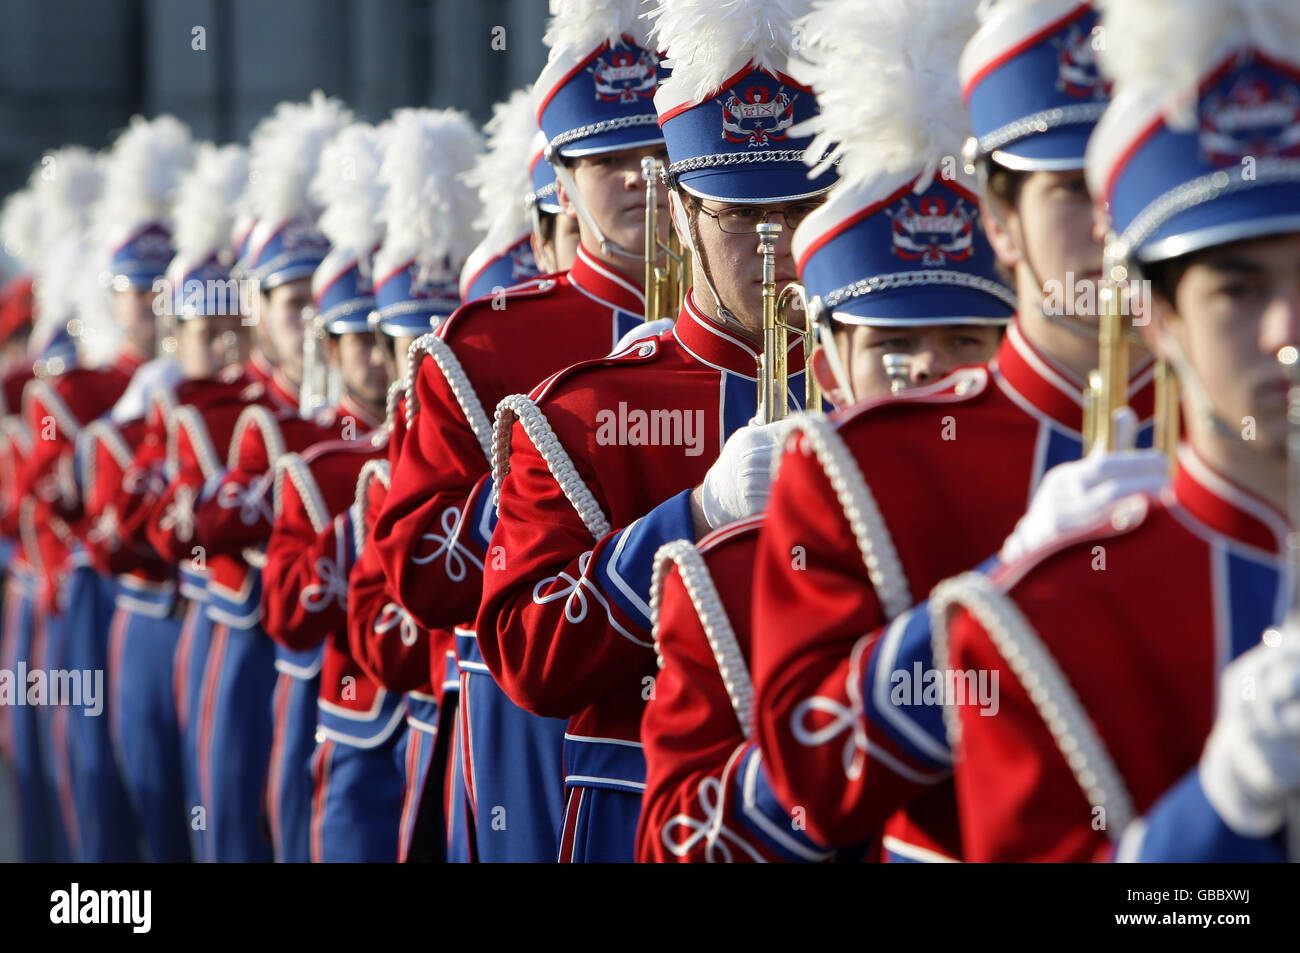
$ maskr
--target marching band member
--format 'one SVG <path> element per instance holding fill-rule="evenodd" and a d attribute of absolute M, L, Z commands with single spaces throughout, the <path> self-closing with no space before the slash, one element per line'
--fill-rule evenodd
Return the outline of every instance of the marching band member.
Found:
<path fill-rule="evenodd" d="M 1287 104 L 1298 97 L 1300 19 L 1291 3 L 1234 2 L 1213 6 L 1144 2 L 1107 5 L 1102 62 L 1116 95 L 1087 147 L 1090 186 L 1110 210 L 1111 254 L 1153 284 L 1155 307 L 1142 333 L 1178 370 L 1185 430 L 1172 487 L 1122 500 L 1100 519 L 988 577 L 960 577 L 934 590 L 936 666 L 987 671 L 998 677 L 999 705 L 995 717 L 959 699 L 951 713 L 960 744 L 954 770 L 965 852 L 973 859 L 1282 860 L 1287 804 L 1300 790 L 1297 784 L 1295 577 L 1284 568 L 1287 532 L 1287 367 L 1300 343 L 1300 195 L 1293 145 L 1300 128 Z"/>
<path fill-rule="evenodd" d="M 658 552 L 651 600 L 659 672 L 641 724 L 648 773 L 637 845 L 639 861 L 804 861 L 828 859 L 836 854 L 808 838 L 766 787 L 753 735 L 753 688 L 750 673 L 752 578 L 761 514 L 722 526 L 693 546 L 691 539 L 669 543 Z M 920 195 L 912 201 L 937 215 L 976 211 L 967 182 L 945 179 L 943 166 L 969 131 L 955 76 L 935 67 L 955 60 L 973 25 L 945 13 L 942 34 L 927 37 L 921 25 L 912 24 L 909 49 L 924 50 L 878 76 L 872 92 L 879 105 L 864 113 L 851 65 L 868 63 L 900 40 L 871 9 L 845 20 L 843 5 L 830 4 L 801 22 L 805 43 L 792 72 L 812 85 L 822 109 L 815 126 L 836 136 L 839 178 L 826 204 L 808 216 L 793 238 L 794 258 L 810 299 L 836 301 L 838 290 L 882 282 L 896 269 L 899 255 L 882 239 L 897 220 L 887 199 L 905 188 Z M 1000 331 L 1014 311 L 1015 296 L 999 275 L 988 240 L 971 220 L 966 244 L 938 268 L 879 298 L 868 295 L 835 303 L 834 336 L 825 342 L 847 374 L 831 373 L 829 353 L 815 352 L 811 366 L 837 408 L 932 384 L 958 367 L 987 361 L 996 350 Z M 823 157 L 816 139 L 807 157 L 818 162 Z"/>
<path fill-rule="evenodd" d="M 647 43 L 638 0 L 556 0 L 546 35 L 550 59 L 534 87 L 538 123 L 546 136 L 563 216 L 576 217 L 580 241 L 571 270 L 508 288 L 500 298 L 469 303 L 411 353 L 419 363 L 406 399 L 411 428 L 392 474 L 391 488 L 372 535 L 394 594 L 418 625 L 434 631 L 454 629 L 461 686 L 452 781 L 460 774 L 463 790 L 449 795 L 448 823 L 468 814 L 471 841 L 450 844 L 452 860 L 468 854 L 484 860 L 541 860 L 554 858 L 561 811 L 561 724 L 522 713 L 491 679 L 476 645 L 473 621 L 479 602 L 491 520 L 492 409 L 506 395 L 527 389 L 574 362 L 601 356 L 643 321 L 644 215 L 641 159 L 663 157 L 663 136 L 656 127 L 652 98 L 661 74 L 659 57 Z M 431 681 L 440 680 L 442 664 L 435 651 Z"/>
<path fill-rule="evenodd" d="M 106 600 L 97 578 L 85 567 L 85 556 L 79 540 L 84 530 L 85 514 L 75 468 L 76 443 L 84 427 L 110 408 L 141 361 L 130 343 L 121 347 L 97 271 L 84 267 L 94 254 L 93 211 L 104 192 L 104 163 L 81 149 L 70 147 L 51 153 L 33 173 L 30 181 L 41 199 L 43 223 L 36 290 L 40 315 L 32 337 L 34 351 L 44 354 L 35 378 L 24 387 L 23 414 L 32 442 L 20 479 L 19 529 L 37 572 L 37 597 L 33 609 L 29 669 L 54 669 L 67 666 L 68 624 L 72 617 L 104 610 Z M 72 714 L 66 707 L 40 706 L 34 715 L 51 796 L 47 801 L 56 857 L 80 857 L 80 833 L 71 741 Z M 91 830 L 92 849 L 99 847 L 97 831 Z M 82 809 L 95 810 L 83 800 Z"/>
<path fill-rule="evenodd" d="M 400 694 L 374 684 L 350 654 L 347 639 L 348 579 L 361 542 L 348 513 L 363 466 L 384 456 L 389 432 L 381 428 L 368 438 L 321 444 L 277 464 L 277 522 L 269 546 L 263 601 L 267 630 L 279 643 L 300 651 L 323 642 L 316 752 L 313 759 L 312 860 L 393 860 L 397 855 L 402 789 L 399 744 L 405 711 Z M 463 115 L 452 111 L 400 110 L 394 117 L 377 178 L 385 190 L 381 214 L 387 228 L 383 245 L 375 252 L 374 271 L 380 288 L 386 289 L 384 307 L 408 312 L 424 310 L 426 327 L 448 316 L 459 303 L 454 286 L 475 235 L 455 226 L 473 216 L 478 203 L 461 177 L 478 157 L 482 140 Z M 330 326 L 343 335 L 338 346 L 365 341 L 373 362 L 380 353 L 392 361 L 370 330 L 369 309 L 334 307 Z M 392 366 L 381 388 L 367 394 L 382 417 L 388 378 L 397 376 Z M 343 353 L 345 385 L 356 394 L 362 382 Z M 369 274 L 369 241 L 365 250 L 350 252 Z M 346 275 L 327 286 L 330 293 L 346 281 Z M 406 298 L 395 309 L 391 294 Z"/>
<path fill-rule="evenodd" d="M 215 462 L 210 482 L 193 503 L 193 537 L 205 556 L 202 565 L 183 567 L 204 603 L 202 616 L 187 627 L 189 641 L 178 654 L 177 682 L 189 712 L 189 733 L 210 818 L 209 857 L 214 860 L 308 860 L 310 791 L 308 768 L 315 723 L 315 684 L 299 684 L 314 677 L 315 656 L 300 665 L 270 642 L 260 622 L 260 552 L 271 532 L 270 471 L 275 458 L 339 434 L 348 419 L 356 430 L 371 426 L 367 412 L 346 397 L 338 408 L 306 420 L 298 416 L 308 387 L 303 369 L 304 315 L 310 303 L 311 277 L 324 258 L 329 244 L 316 225 L 322 206 L 310 189 L 325 147 L 351 118 L 342 104 L 317 93 L 306 103 L 283 103 L 254 130 L 250 145 L 251 183 L 240 204 L 257 225 L 235 224 L 234 233 L 247 232 L 232 275 L 256 285 L 249 321 L 257 344 L 248 368 L 252 380 L 232 421 L 213 442 Z M 270 845 L 263 833 L 264 817 L 269 818 Z"/>
<path fill-rule="evenodd" d="M 539 273 L 543 275 L 569 271 L 573 266 L 580 237 L 577 217 L 565 214 L 558 197 L 558 188 L 554 167 L 546 159 L 547 135 L 538 127 L 531 144 L 529 166 L 532 188 L 525 201 L 532 220 L 531 248 Z"/>
<path fill-rule="evenodd" d="M 389 482 L 407 431 L 406 398 L 412 361 L 405 359 L 397 366 L 401 375 L 390 398 L 388 457 L 362 470 L 352 513 L 360 550 L 349 580 L 348 635 L 353 658 L 382 688 L 406 693 L 406 732 L 402 751 L 405 787 L 399 828 L 398 861 L 445 860 L 449 838 L 463 841 L 465 816 L 452 814 L 454 833 L 448 834 L 446 800 L 458 787 L 444 783 L 453 760 L 447 758 L 459 689 L 452 630 L 424 631 L 390 595 L 378 550 L 368 538 L 386 500 Z M 536 126 L 531 95 L 523 89 L 494 107 L 494 116 L 485 127 L 487 152 L 464 179 L 476 188 L 483 211 L 477 221 L 488 233 L 468 258 L 461 274 L 461 300 L 475 299 L 513 282 L 525 246 L 534 235 L 524 198 L 531 190 L 526 153 Z M 394 342 L 395 354 L 407 357 L 414 337 L 440 326 L 448 315 L 439 313 L 431 299 L 413 310 L 408 283 L 390 279 L 379 290 L 378 328 L 383 338 Z M 432 658 L 444 659 L 443 671 L 435 671 Z M 493 255 L 504 246 L 506 254 Z"/>
<path fill-rule="evenodd" d="M 13 547 L 7 569 L 0 665 L 13 672 L 30 657 L 39 592 L 40 553 L 30 529 L 31 495 L 25 477 L 34 437 L 24 417 L 23 395 L 28 384 L 52 362 L 70 362 L 76 358 L 67 335 L 50 335 L 48 322 L 39 321 L 39 302 L 33 299 L 33 323 L 23 364 L 8 371 L 3 378 L 5 413 L 0 428 L 4 504 L 0 504 L 1 528 Z M 53 860 L 54 849 L 49 810 L 53 801 L 46 793 L 34 710 L 19 707 L 3 711 L 3 748 L 13 767 L 21 854 L 24 860 Z M 5 203 L 3 224 L 4 244 L 35 280 L 41 269 L 48 217 L 49 193 L 32 183 Z M 92 194 L 98 183 L 90 182 Z"/>
<path fill-rule="evenodd" d="M 173 614 L 175 602 L 174 570 L 135 546 L 121 552 L 114 502 L 127 468 L 144 434 L 151 403 L 160 415 L 174 405 L 169 399 L 181 376 L 175 357 L 160 349 L 160 315 L 173 306 L 161 284 L 172 254 L 178 184 L 193 162 L 194 149 L 188 128 L 169 115 L 147 121 L 137 116 L 116 141 L 106 160 L 105 188 L 92 225 L 100 257 L 110 262 L 113 321 L 123 330 L 123 347 L 144 361 L 108 414 L 84 427 L 77 451 L 87 530 L 80 538 L 89 564 L 77 573 L 84 585 L 69 613 L 70 668 L 105 671 L 110 692 L 107 716 L 74 720 L 79 817 L 84 849 L 97 853 L 95 841 L 114 843 L 139 831 L 153 859 L 189 859 L 179 767 L 179 747 L 170 672 L 180 622 Z M 111 810 L 114 784 L 123 783 L 136 817 L 124 825 L 120 814 Z"/>
<path fill-rule="evenodd" d="M 771 492 L 755 564 L 752 655 L 755 731 L 763 768 L 776 798 L 819 844 L 838 848 L 880 838 L 887 861 L 960 858 L 946 742 L 934 711 L 889 687 L 930 666 L 927 614 L 908 610 L 943 577 L 991 560 L 1002 546 L 1019 550 L 1080 513 L 1057 505 L 1052 493 L 1027 523 L 1017 524 L 1048 468 L 1081 458 L 1082 382 L 1097 360 L 1097 338 L 1086 319 L 1051 314 L 1049 280 L 1099 271 L 1100 248 L 1091 237 L 1091 208 L 1080 187 L 1083 147 L 1104 95 L 1090 58 L 1091 8 L 1068 0 L 994 5 L 960 57 L 963 88 L 989 183 L 978 208 L 969 178 L 920 177 L 904 166 L 880 177 L 879 201 L 892 226 L 879 222 L 880 278 L 824 295 L 832 322 L 842 313 L 886 313 L 923 276 L 953 283 L 947 298 L 989 300 L 980 287 L 950 276 L 951 257 L 965 257 L 962 230 L 976 217 L 1003 264 L 1012 269 L 1018 308 L 992 362 L 887 400 L 862 403 L 834 420 L 802 419 L 796 448 L 786 451 Z M 821 34 L 831 55 L 878 64 L 880 71 L 904 71 L 899 97 L 921 109 L 924 65 L 896 62 L 899 48 L 923 49 L 953 35 L 956 9 L 842 4 Z M 1117 463 L 1115 455 L 1092 457 L 1072 477 L 1104 497 L 1164 482 L 1165 463 L 1150 453 Z M 1152 406 L 1151 362 L 1137 358 L 1126 389 L 1136 413 L 1124 417 L 1128 446 Z M 859 121 L 889 129 L 897 103 L 863 102 Z M 812 275 L 834 244 L 811 242 L 799 251 Z M 842 356 L 843 391 L 857 392 Z"/>
<path fill-rule="evenodd" d="M 674 69 L 654 98 L 669 154 L 667 173 L 677 232 L 693 251 L 694 284 L 672 331 L 600 360 L 590 360 L 554 375 L 526 396 L 513 395 L 498 406 L 494 479 L 499 497 L 499 521 L 491 538 L 478 621 L 479 649 L 494 678 L 517 704 L 539 714 L 568 720 L 564 751 L 566 810 L 559 855 L 564 860 L 631 860 L 645 774 L 639 727 L 642 709 L 654 686 L 648 603 L 652 554 L 665 542 L 693 534 L 693 497 L 726 439 L 756 415 L 761 261 L 755 253 L 754 225 L 775 215 L 792 229 L 817 205 L 832 180 L 830 172 L 810 180 L 800 158 L 807 142 L 790 131 L 817 111 L 814 95 L 785 75 L 791 40 L 790 3 L 751 3 L 737 9 L 681 0 L 656 9 L 655 37 L 670 57 Z M 787 237 L 777 243 L 777 269 L 785 279 L 794 275 Z M 643 421 L 675 419 L 681 426 L 648 434 Z M 801 363 L 790 354 L 794 390 L 801 390 Z M 773 431 L 744 428 L 760 444 Z M 640 418 L 640 430 L 621 428 Z"/>

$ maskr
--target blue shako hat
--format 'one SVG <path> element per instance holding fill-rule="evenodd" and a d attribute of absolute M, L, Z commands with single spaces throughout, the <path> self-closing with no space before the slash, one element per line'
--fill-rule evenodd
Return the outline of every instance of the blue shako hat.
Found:
<path fill-rule="evenodd" d="M 1108 102 L 1108 86 L 1097 70 L 1098 16 L 1090 4 L 1072 0 L 1002 0 L 988 8 L 985 20 L 960 55 L 959 67 L 963 99 L 969 111 L 974 139 L 965 147 L 968 162 L 988 157 L 1005 167 L 1019 171 L 1081 169 L 1087 140 Z"/>
<path fill-rule="evenodd" d="M 1234 241 L 1300 231 L 1300 7 L 1289 0 L 1222 0 L 1206 15 L 1207 6 L 1174 0 L 1159 4 L 1136 1 L 1107 8 L 1103 22 L 1108 41 L 1101 65 L 1114 84 L 1114 99 L 1088 145 L 1086 173 L 1094 195 L 1108 202 L 1114 236 L 1107 249 L 1114 260 L 1159 261 Z"/>
<path fill-rule="evenodd" d="M 842 323 L 888 326 L 951 324 L 1005 324 L 1015 311 L 1015 294 L 998 272 L 995 257 L 979 222 L 980 210 L 974 178 L 954 160 L 970 129 L 955 71 L 942 67 L 954 61 L 975 26 L 972 4 L 943 4 L 922 12 L 884 0 L 832 0 L 801 21 L 804 43 L 793 70 L 816 90 L 822 109 L 808 131 L 817 133 L 808 152 L 809 162 L 839 161 L 839 179 L 825 204 L 808 216 L 793 237 L 793 251 L 801 280 L 816 309 Z M 866 96 L 856 77 L 864 73 L 878 78 Z M 925 51 L 899 58 L 899 49 Z"/>

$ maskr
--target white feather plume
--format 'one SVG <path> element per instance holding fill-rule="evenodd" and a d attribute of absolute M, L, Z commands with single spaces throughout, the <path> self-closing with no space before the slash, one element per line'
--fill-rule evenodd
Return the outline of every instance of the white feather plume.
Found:
<path fill-rule="evenodd" d="M 42 213 L 39 200 L 33 188 L 28 187 L 11 194 L 5 201 L 0 217 L 0 232 L 5 252 L 18 261 L 25 271 L 33 268 L 39 251 L 42 225 Z"/>
<path fill-rule="evenodd" d="M 367 256 L 383 237 L 383 223 L 379 216 L 384 190 L 379 174 L 384 142 L 392 129 L 387 123 L 378 127 L 365 123 L 354 123 L 337 134 L 322 150 L 319 168 L 311 184 L 311 195 L 323 209 L 318 225 L 333 246 Z"/>
<path fill-rule="evenodd" d="M 384 244 L 375 257 L 375 274 L 385 275 L 414 257 L 418 265 L 438 280 L 455 280 L 468 255 L 483 235 L 471 225 L 480 213 L 479 199 L 463 175 L 479 161 L 483 140 L 466 114 L 455 110 L 401 109 L 394 114 L 379 173 L 385 192 L 380 213 L 386 228 Z"/>
<path fill-rule="evenodd" d="M 584 56 L 605 42 L 615 43 L 624 33 L 630 36 L 640 45 L 646 45 L 649 25 L 643 17 L 651 7 L 651 0 L 550 0 L 550 18 L 542 41 L 551 51 L 551 59 L 572 55 Z"/>
<path fill-rule="evenodd" d="M 69 146 L 45 154 L 32 172 L 29 184 L 39 203 L 42 218 L 37 253 L 40 257 L 60 237 L 71 235 L 78 236 L 90 225 L 92 208 L 101 194 L 104 179 L 102 160 L 83 147 Z"/>
<path fill-rule="evenodd" d="M 136 115 L 110 147 L 105 160 L 104 183 L 102 194 L 94 209 L 94 242 L 105 254 L 144 225 L 158 223 L 170 228 L 172 223 L 171 207 L 180 178 L 193 162 L 193 144 L 188 127 L 172 116 L 164 115 L 151 120 Z"/>
<path fill-rule="evenodd" d="M 72 249 L 69 253 L 71 261 L 59 270 L 60 279 L 68 284 L 66 290 L 69 312 L 76 322 L 69 327 L 77 340 L 78 362 L 84 366 L 97 367 L 111 364 L 119 352 L 125 337 L 123 330 L 113 318 L 109 291 L 94 268 L 86 267 L 86 256 L 90 250 L 85 242 L 69 242 Z"/>
<path fill-rule="evenodd" d="M 810 0 L 662 0 L 652 12 L 654 23 L 652 38 L 666 54 L 671 73 L 662 86 L 664 98 L 671 102 L 696 102 L 713 93 L 729 78 L 752 61 L 760 68 L 770 72 L 787 71 L 790 52 L 794 42 L 794 21 L 809 10 Z"/>
<path fill-rule="evenodd" d="M 120 344 L 121 332 L 112 322 L 103 265 L 107 256 L 94 239 L 94 214 L 105 184 L 106 159 L 74 145 L 45 154 L 29 178 L 30 189 L 36 198 L 42 217 L 37 254 L 33 261 L 38 318 L 32 332 L 32 351 L 39 350 L 75 318 L 78 322 L 79 348 L 85 363 L 95 365 L 110 362 Z"/>
<path fill-rule="evenodd" d="M 1139 99 L 1145 97 L 1162 104 L 1165 116 L 1178 128 L 1190 128 L 1194 122 L 1195 93 L 1201 79 L 1234 49 L 1252 47 L 1275 59 L 1300 64 L 1300 4 L 1293 0 L 1100 0 L 1104 38 L 1098 61 L 1103 74 L 1112 81 L 1114 98 Z"/>
<path fill-rule="evenodd" d="M 317 89 L 307 102 L 283 102 L 253 130 L 250 143 L 250 183 L 248 201 L 253 212 L 260 221 L 274 223 L 300 218 L 315 220 L 320 214 L 320 205 L 311 197 L 310 184 L 318 169 L 322 150 L 328 141 L 352 120 L 351 112 L 339 100 L 329 98 Z"/>
<path fill-rule="evenodd" d="M 190 262 L 199 262 L 215 252 L 220 256 L 229 251 L 231 231 L 238 201 L 247 184 L 249 165 L 247 151 L 240 145 L 217 146 L 205 141 L 197 147 L 194 166 L 181 178 L 174 208 L 175 231 L 174 240 L 177 255 Z"/>
<path fill-rule="evenodd" d="M 475 222 L 476 227 L 486 232 L 489 245 L 496 239 L 507 241 L 517 237 L 530 227 L 524 198 L 531 190 L 531 177 L 528 163 L 531 147 L 537 131 L 537 123 L 532 105 L 531 88 L 517 89 L 507 99 L 493 106 L 493 116 L 484 127 L 487 143 L 487 152 L 465 175 L 465 181 L 476 190 L 483 210 Z"/>
<path fill-rule="evenodd" d="M 925 4 L 909 5 L 893 0 L 824 0 L 798 24 L 801 40 L 798 58 L 792 62 L 792 76 L 815 89 L 821 113 L 795 129 L 795 133 L 816 134 L 804 158 L 817 172 L 838 158 L 840 181 L 863 181 L 896 174 L 921 175 L 926 186 L 944 157 L 951 157 L 954 172 L 960 170 L 961 145 L 969 134 L 969 119 L 961 100 L 957 64 L 961 51 L 976 29 L 974 0 L 934 0 Z"/>

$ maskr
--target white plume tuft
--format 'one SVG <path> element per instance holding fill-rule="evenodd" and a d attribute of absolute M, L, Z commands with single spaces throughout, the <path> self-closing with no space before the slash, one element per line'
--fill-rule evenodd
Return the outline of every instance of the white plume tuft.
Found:
<path fill-rule="evenodd" d="M 69 242 L 70 249 L 67 253 L 71 259 L 58 273 L 67 284 L 66 294 L 68 307 L 76 322 L 70 329 L 75 328 L 79 364 L 96 367 L 110 365 L 119 352 L 125 336 L 123 330 L 113 318 L 109 292 L 99 273 L 86 265 L 87 248 L 85 242 Z"/>
<path fill-rule="evenodd" d="M 437 280 L 455 280 L 467 256 L 483 235 L 470 225 L 480 214 L 478 197 L 462 176 L 478 162 L 484 142 L 467 115 L 457 110 L 403 109 L 395 112 L 378 177 L 386 189 L 381 212 L 386 228 L 384 244 L 375 257 L 375 275 L 385 275 L 413 258 Z"/>
<path fill-rule="evenodd" d="M 670 102 L 696 102 L 714 93 L 725 81 L 752 61 L 760 68 L 770 72 L 787 72 L 790 52 L 794 44 L 794 21 L 809 10 L 809 0 L 662 0 L 652 12 L 654 23 L 652 38 L 666 54 L 671 74 L 663 83 L 663 97 Z"/>
<path fill-rule="evenodd" d="M 1195 123 L 1194 109 L 1197 87 L 1206 74 L 1233 50 L 1252 46 L 1271 57 L 1293 64 L 1300 63 L 1300 3 L 1288 0 L 1100 0 L 1105 41 L 1099 54 L 1099 68 L 1113 83 L 1114 97 L 1140 101 L 1144 98 L 1163 104 L 1163 112 L 1173 126 L 1186 129 Z"/>
<path fill-rule="evenodd" d="M 28 187 L 11 194 L 5 201 L 0 217 L 0 231 L 5 252 L 17 260 L 25 270 L 31 270 L 34 266 L 40 248 L 42 213 L 39 200 L 33 188 Z"/>
<path fill-rule="evenodd" d="M 489 246 L 497 239 L 508 242 L 529 230 L 529 220 L 524 198 L 531 190 L 531 180 L 528 162 L 538 127 L 533 108 L 531 88 L 518 89 L 506 99 L 493 107 L 493 115 L 484 128 L 487 141 L 487 152 L 477 164 L 465 174 L 465 181 L 476 189 L 483 211 L 475 222 L 476 227 L 486 232 Z"/>
<path fill-rule="evenodd" d="M 200 262 L 213 253 L 222 256 L 230 251 L 230 238 L 237 203 L 247 184 L 249 165 L 247 151 L 239 145 L 218 146 L 205 141 L 197 147 L 194 167 L 181 178 L 174 209 L 175 228 L 174 239 L 177 255 L 190 262 Z"/>
<path fill-rule="evenodd" d="M 101 193 L 104 181 L 102 160 L 82 147 L 72 146 L 46 153 L 31 174 L 29 184 L 39 203 L 42 219 L 37 253 L 40 257 L 58 238 L 71 235 L 77 237 L 89 226 L 93 207 Z"/>
<path fill-rule="evenodd" d="M 840 181 L 863 181 L 896 174 L 920 175 L 926 187 L 943 158 L 951 156 L 953 172 L 959 172 L 962 145 L 969 133 L 969 119 L 961 100 L 957 60 L 976 27 L 974 0 L 941 0 L 912 6 L 893 0 L 825 0 L 800 22 L 801 49 L 791 65 L 793 77 L 814 88 L 821 113 L 795 129 L 795 133 L 815 133 L 804 160 L 816 166 L 814 174 L 838 158 Z"/>
<path fill-rule="evenodd" d="M 392 132 L 389 124 L 376 127 L 366 123 L 354 123 L 341 131 L 322 150 L 319 168 L 311 184 L 311 196 L 323 209 L 319 222 L 320 229 L 335 248 L 346 249 L 363 256 L 368 256 L 383 237 L 383 224 L 379 216 L 384 190 L 379 174 L 386 138 Z"/>
<path fill-rule="evenodd" d="M 642 17 L 651 8 L 650 0 L 550 0 L 551 17 L 542 40 L 551 51 L 551 60 L 570 55 L 585 56 L 605 42 L 615 43 L 624 34 L 630 35 L 641 46 L 647 45 L 649 25 Z"/>
<path fill-rule="evenodd" d="M 352 120 L 351 114 L 340 100 L 328 98 L 317 89 L 306 103 L 283 102 L 253 130 L 250 143 L 250 181 L 248 205 L 260 221 L 273 224 L 300 218 L 316 220 L 322 210 L 310 193 L 310 184 L 318 169 L 322 150 L 328 141 Z"/>
<path fill-rule="evenodd" d="M 149 121 L 137 115 L 109 148 L 105 162 L 103 193 L 94 210 L 94 240 L 103 255 L 130 236 L 140 228 L 151 223 L 160 223 L 170 229 L 172 223 L 171 208 L 180 178 L 193 162 L 193 144 L 188 127 L 172 116 L 164 115 Z"/>

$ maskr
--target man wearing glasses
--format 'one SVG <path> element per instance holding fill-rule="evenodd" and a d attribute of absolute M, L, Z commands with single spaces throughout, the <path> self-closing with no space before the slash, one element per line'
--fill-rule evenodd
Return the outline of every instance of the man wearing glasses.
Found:
<path fill-rule="evenodd" d="M 732 434 L 770 455 L 776 429 L 745 425 L 756 415 L 763 265 L 754 226 L 763 221 L 780 222 L 783 233 L 775 246 L 777 282 L 795 278 L 789 233 L 816 207 L 834 179 L 831 172 L 810 179 L 801 158 L 809 139 L 791 136 L 787 127 L 816 113 L 815 96 L 783 73 L 790 51 L 772 37 L 788 36 L 789 24 L 770 24 L 765 11 L 727 12 L 706 30 L 696 30 L 698 13 L 665 4 L 658 12 L 656 43 L 679 65 L 654 98 L 669 155 L 667 174 L 674 225 L 693 253 L 693 286 L 671 332 L 638 340 L 613 356 L 572 366 L 524 395 L 509 396 L 498 406 L 494 440 L 498 522 L 486 551 L 483 597 L 477 622 L 478 646 L 493 677 L 516 703 L 541 715 L 568 719 L 564 751 L 566 809 L 559 847 L 561 861 L 631 861 L 646 772 L 640 737 L 641 712 L 654 691 L 655 657 L 650 626 L 650 578 L 654 552 L 667 541 L 694 536 L 701 510 L 697 489 Z M 796 347 L 789 355 L 791 393 L 803 395 L 803 353 Z M 721 102 L 746 103 L 738 135 Z M 703 36 L 731 57 L 709 57 L 696 48 Z"/>

